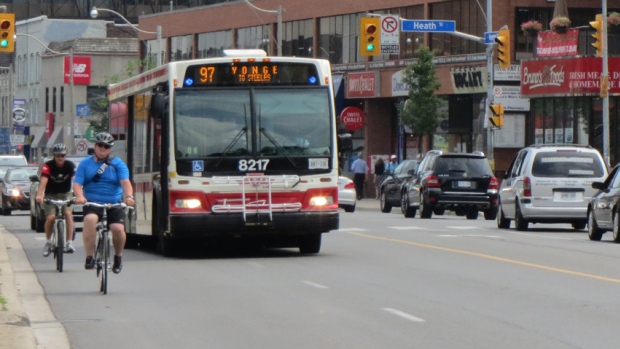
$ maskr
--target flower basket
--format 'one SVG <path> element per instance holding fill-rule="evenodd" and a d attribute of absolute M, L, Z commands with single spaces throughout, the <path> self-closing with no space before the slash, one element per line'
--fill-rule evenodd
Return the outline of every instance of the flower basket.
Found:
<path fill-rule="evenodd" d="M 542 25 L 543 24 L 538 21 L 534 20 L 529 20 L 531 21 L 523 22 L 521 25 L 521 30 L 526 34 L 530 36 L 536 36 L 538 32 L 542 30 Z"/>
<path fill-rule="evenodd" d="M 555 31 L 558 33 L 562 34 L 566 33 L 567 28 L 570 26 L 571 22 L 569 18 L 564 16 L 558 16 L 553 19 L 550 23 L 551 30 Z"/>

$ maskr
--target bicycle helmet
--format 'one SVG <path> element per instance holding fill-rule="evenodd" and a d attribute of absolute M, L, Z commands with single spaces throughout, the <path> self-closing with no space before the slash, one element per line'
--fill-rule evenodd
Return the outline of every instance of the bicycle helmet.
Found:
<path fill-rule="evenodd" d="M 98 133 L 95 137 L 95 142 L 98 143 L 104 143 L 110 145 L 108 146 L 113 146 L 114 142 L 114 137 L 110 134 L 106 132 L 100 132 L 102 133 Z"/>
<path fill-rule="evenodd" d="M 66 155 L 68 152 L 66 145 L 61 143 L 58 143 L 54 145 L 52 151 L 54 155 Z"/>

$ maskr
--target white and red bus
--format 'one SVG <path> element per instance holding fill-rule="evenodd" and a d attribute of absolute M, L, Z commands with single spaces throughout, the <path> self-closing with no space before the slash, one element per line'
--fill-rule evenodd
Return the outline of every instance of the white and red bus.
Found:
<path fill-rule="evenodd" d="M 114 155 L 122 157 L 128 164 L 135 189 L 136 214 L 128 225 L 128 245 L 135 244 L 140 236 L 154 238 L 164 256 L 171 254 L 177 241 L 213 241 L 225 239 L 244 239 L 273 247 L 298 247 L 303 254 L 320 252 L 322 234 L 339 228 L 337 189 L 338 167 L 336 124 L 330 66 L 327 60 L 287 57 L 268 57 L 262 50 L 226 50 L 225 57 L 172 62 L 108 87 L 111 131 L 119 141 L 114 145 Z"/>

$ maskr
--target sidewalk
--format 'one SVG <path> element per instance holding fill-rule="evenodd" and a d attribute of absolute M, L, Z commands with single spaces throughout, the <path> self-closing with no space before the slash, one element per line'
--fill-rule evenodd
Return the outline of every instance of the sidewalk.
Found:
<path fill-rule="evenodd" d="M 13 235 L 0 224 L 0 349 L 65 349 L 70 348 L 67 332 L 62 323 L 58 321 L 52 311 L 43 289 L 18 238 Z"/>

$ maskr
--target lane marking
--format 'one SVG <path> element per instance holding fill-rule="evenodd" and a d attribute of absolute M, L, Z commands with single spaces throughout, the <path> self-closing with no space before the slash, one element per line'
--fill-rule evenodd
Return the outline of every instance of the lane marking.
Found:
<path fill-rule="evenodd" d="M 472 234 L 465 234 L 462 236 L 467 237 L 474 237 L 491 238 L 500 238 L 500 236 L 490 235 Z"/>
<path fill-rule="evenodd" d="M 359 228 L 342 228 L 335 231 L 346 232 L 352 232 L 367 231 L 367 229 Z"/>
<path fill-rule="evenodd" d="M 382 308 L 382 310 L 410 321 L 415 322 L 425 322 L 425 320 L 414 316 L 404 312 L 391 308 Z"/>
<path fill-rule="evenodd" d="M 448 228 L 458 230 L 467 230 L 480 229 L 480 227 L 472 226 L 446 226 L 446 228 Z"/>
<path fill-rule="evenodd" d="M 312 281 L 302 280 L 301 282 L 312 287 L 318 288 L 321 289 L 328 289 L 329 287 L 313 282 Z"/>
<path fill-rule="evenodd" d="M 390 227 L 386 227 L 388 228 L 398 230 L 422 230 L 426 229 L 426 228 L 415 226 L 394 226 Z"/>
<path fill-rule="evenodd" d="M 397 239 L 375 236 L 354 232 L 350 232 L 352 234 L 367 238 L 410 245 L 414 246 L 467 255 L 512 264 L 550 271 L 571 275 L 615 283 L 620 283 L 620 279 L 591 274 L 565 269 L 532 263 L 506 258 L 490 255 L 463 250 L 432 245 Z"/>

